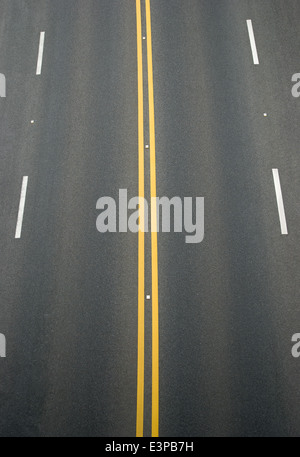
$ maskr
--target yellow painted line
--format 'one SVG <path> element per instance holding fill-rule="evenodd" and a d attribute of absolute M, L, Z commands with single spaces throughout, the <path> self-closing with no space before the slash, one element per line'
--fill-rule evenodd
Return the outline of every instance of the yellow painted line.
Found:
<path fill-rule="evenodd" d="M 140 213 L 138 240 L 138 345 L 137 368 L 137 400 L 136 423 L 136 437 L 143 437 L 144 413 L 144 324 L 144 298 L 145 280 L 144 276 L 145 272 L 144 265 L 145 253 L 144 236 L 144 133 L 143 102 L 143 70 L 142 47 L 142 33 L 141 10 L 141 4 L 140 0 L 136 0 L 137 45 L 138 88 L 138 175 L 139 181 Z"/>
<path fill-rule="evenodd" d="M 146 10 L 147 49 L 148 79 L 149 116 L 149 128 L 150 164 L 150 182 L 151 204 L 151 246 L 152 268 L 152 437 L 159 437 L 159 317 L 158 294 L 158 260 L 157 237 L 157 224 L 156 201 L 156 161 L 155 138 L 154 94 L 153 81 L 152 35 L 151 26 L 151 19 L 150 0 L 145 0 Z"/>

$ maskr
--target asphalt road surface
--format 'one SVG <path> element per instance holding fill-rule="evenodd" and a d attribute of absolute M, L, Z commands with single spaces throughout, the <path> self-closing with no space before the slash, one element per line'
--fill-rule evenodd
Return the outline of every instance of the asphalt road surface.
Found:
<path fill-rule="evenodd" d="M 300 436 L 300 358 L 292 356 L 292 336 L 300 332 L 300 196 L 300 98 L 292 96 L 292 76 L 300 71 L 300 1 L 292 0 L 150 0 L 82 0 L 0 0 L 0 72 L 6 77 L 6 97 L 0 97 L 0 332 L 6 339 L 6 357 L 0 357 L 0 436 L 143 436 L 180 437 L 223 436 Z M 100 213 L 96 206 L 99 197 L 119 198 L 119 189 L 127 189 L 128 198 L 141 197 L 205 197 L 204 239 L 196 244 L 185 243 L 186 233 L 99 232 L 95 224 Z"/>

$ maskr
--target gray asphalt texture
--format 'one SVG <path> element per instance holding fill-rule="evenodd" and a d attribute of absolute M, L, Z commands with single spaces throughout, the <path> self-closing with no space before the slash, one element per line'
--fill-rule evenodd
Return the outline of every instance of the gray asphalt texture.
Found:
<path fill-rule="evenodd" d="M 151 0 L 156 138 L 157 196 L 205 197 L 205 238 L 201 244 L 185 244 L 184 233 L 159 233 L 158 238 L 160 369 L 160 436 L 300 436 L 300 360 L 291 357 L 292 335 L 300 332 L 300 253 L 299 244 L 300 99 L 291 97 L 292 75 L 300 72 L 300 2 L 294 0 Z M 138 235 L 129 232 L 100 234 L 96 229 L 96 201 L 103 196 L 118 198 L 119 189 L 127 189 L 130 197 L 138 195 L 138 139 L 136 13 L 134 0 L 1 0 L 0 5 L 0 71 L 7 79 L 7 97 L 0 100 L 0 330 L 7 338 L 7 358 L 0 358 L 0 436 L 135 436 L 137 351 Z M 151 435 L 151 301 L 145 301 L 146 322 L 145 385 L 145 435 Z M 281 236 L 272 172 L 272 167 L 279 170 L 289 234 Z M 21 240 L 14 237 L 23 175 L 29 177 Z M 260 65 L 253 65 L 246 20 L 252 19 Z M 42 75 L 35 76 L 40 31 L 46 31 Z M 151 293 L 150 236 L 146 234 L 146 293 Z M 145 150 L 146 192 L 149 196 L 149 160 Z M 145 87 L 145 143 L 147 139 L 147 92 Z M 147 32 L 143 5 L 143 35 Z M 146 70 L 146 43 L 143 43 L 144 65 Z"/>

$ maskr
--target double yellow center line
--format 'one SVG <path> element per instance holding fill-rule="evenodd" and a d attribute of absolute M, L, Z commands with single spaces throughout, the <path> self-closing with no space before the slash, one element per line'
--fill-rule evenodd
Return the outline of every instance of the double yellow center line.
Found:
<path fill-rule="evenodd" d="M 159 434 L 159 339 L 158 298 L 158 270 L 156 192 L 156 167 L 155 134 L 154 100 L 153 79 L 152 38 L 150 0 L 145 0 L 147 43 L 148 96 L 149 112 L 149 137 L 150 159 L 151 229 L 151 246 L 152 294 L 152 436 L 156 438 Z M 137 40 L 138 93 L 138 136 L 139 180 L 140 214 L 138 240 L 138 349 L 137 372 L 137 404 L 136 427 L 136 436 L 143 437 L 144 411 L 144 342 L 145 318 L 144 308 L 145 300 L 145 258 L 144 195 L 145 191 L 144 178 L 144 106 L 143 83 L 143 66 L 142 33 L 141 0 L 136 0 Z"/>

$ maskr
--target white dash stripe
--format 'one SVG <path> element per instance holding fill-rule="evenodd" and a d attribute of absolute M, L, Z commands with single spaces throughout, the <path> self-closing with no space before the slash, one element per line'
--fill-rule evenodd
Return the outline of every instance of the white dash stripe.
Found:
<path fill-rule="evenodd" d="M 22 227 L 24 214 L 25 203 L 27 190 L 28 180 L 28 176 L 24 176 L 23 178 L 21 191 L 19 207 L 17 223 L 16 228 L 15 238 L 17 239 L 21 238 Z"/>
<path fill-rule="evenodd" d="M 259 65 L 259 61 L 256 44 L 254 34 L 252 22 L 252 20 L 247 20 L 247 24 L 250 42 L 252 52 L 253 60 L 253 61 L 255 65 Z"/>
<path fill-rule="evenodd" d="M 281 230 L 282 235 L 288 235 L 288 232 L 286 219 L 284 206 L 281 187 L 278 169 L 273 169 L 273 176 L 274 182 L 277 201 L 279 215 Z"/>
<path fill-rule="evenodd" d="M 42 66 L 43 58 L 44 46 L 45 36 L 45 32 L 41 32 L 40 35 L 39 47 L 37 64 L 36 73 L 36 75 L 41 75 Z"/>

